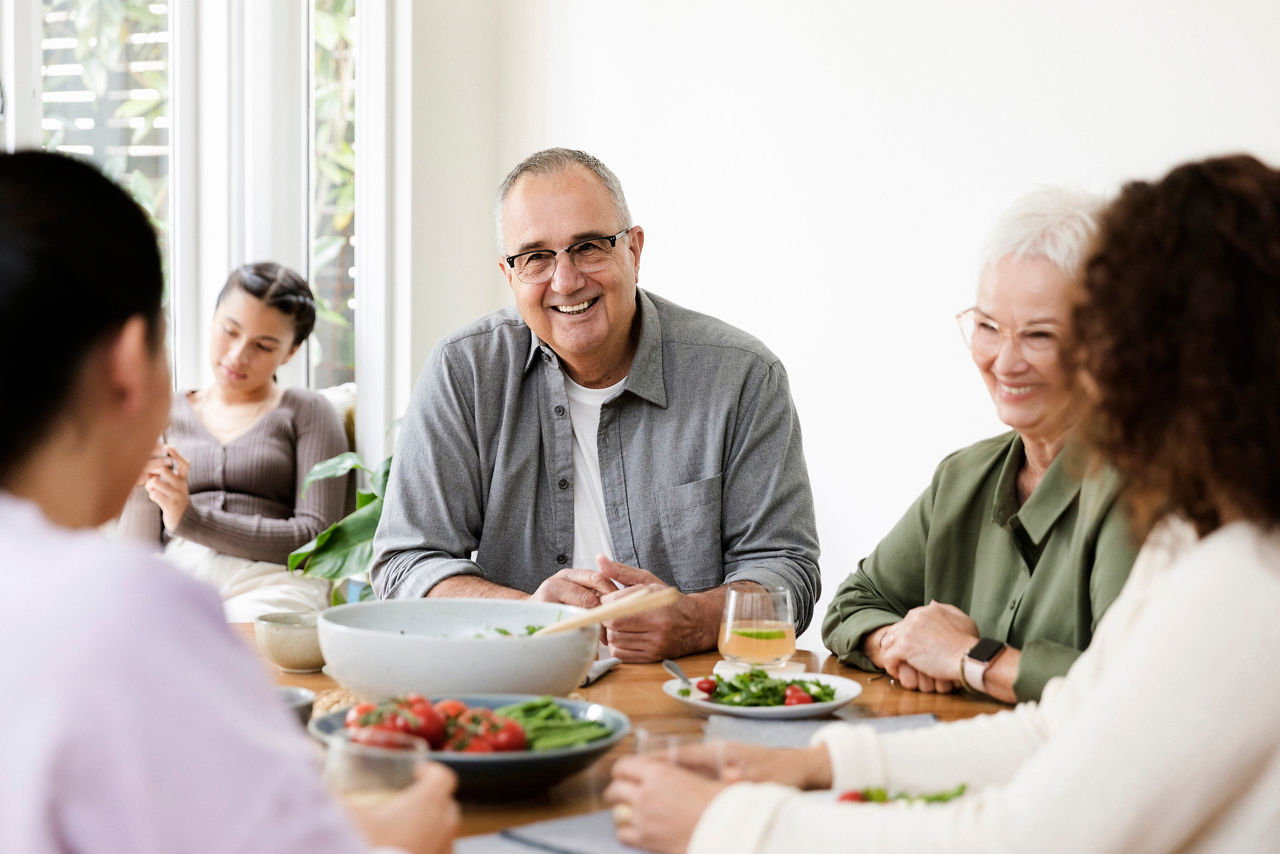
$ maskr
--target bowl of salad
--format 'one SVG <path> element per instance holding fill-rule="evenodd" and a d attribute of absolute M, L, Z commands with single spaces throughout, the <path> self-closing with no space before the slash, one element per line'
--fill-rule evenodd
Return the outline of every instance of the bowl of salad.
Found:
<path fill-rule="evenodd" d="M 403 733 L 418 736 L 431 747 L 431 758 L 450 767 L 459 777 L 459 796 L 470 798 L 509 798 L 531 796 L 589 766 L 631 732 L 630 719 L 618 710 L 591 702 L 525 694 L 465 695 L 434 700 L 413 693 L 376 702 L 363 703 L 311 719 L 308 729 L 324 743 L 340 738 L 376 748 L 395 749 L 403 740 Z"/>
<path fill-rule="evenodd" d="M 328 674 L 354 694 L 374 700 L 411 693 L 434 697 L 464 694 L 512 693 L 566 695 L 579 686 L 595 656 L 600 631 L 594 626 L 557 634 L 533 636 L 535 630 L 583 610 L 570 606 L 524 600 L 442 599 L 368 601 L 331 608 L 319 613 L 318 632 Z"/>

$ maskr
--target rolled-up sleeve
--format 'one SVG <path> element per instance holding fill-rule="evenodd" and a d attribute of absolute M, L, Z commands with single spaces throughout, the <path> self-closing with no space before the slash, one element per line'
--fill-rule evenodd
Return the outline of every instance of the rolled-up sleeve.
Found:
<path fill-rule="evenodd" d="M 474 402 L 468 398 L 468 387 L 454 375 L 444 344 L 435 347 L 415 387 L 401 429 L 387 487 L 383 511 L 374 540 L 375 559 L 371 572 L 372 585 L 379 598 L 415 598 L 424 596 L 439 581 L 455 575 L 483 575 L 478 565 L 468 558 L 477 547 L 483 519 L 480 474 L 481 468 L 475 430 Z"/>
<path fill-rule="evenodd" d="M 823 621 L 822 634 L 825 645 L 845 663 L 867 671 L 879 669 L 860 650 L 864 637 L 876 629 L 902 619 L 908 610 L 924 601 L 926 546 L 930 524 L 933 489 L 932 485 L 918 499 L 870 555 L 861 562 L 857 572 L 849 575 L 838 589 Z"/>

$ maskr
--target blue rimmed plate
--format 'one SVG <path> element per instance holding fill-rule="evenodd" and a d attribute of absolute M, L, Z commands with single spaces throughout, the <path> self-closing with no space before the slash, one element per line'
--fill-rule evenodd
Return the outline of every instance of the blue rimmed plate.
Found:
<path fill-rule="evenodd" d="M 535 795 L 557 782 L 591 765 L 626 736 L 631 730 L 630 719 L 621 712 L 600 704 L 556 697 L 554 701 L 577 719 L 599 722 L 610 729 L 610 734 L 604 738 L 571 747 L 544 751 L 526 751 L 495 753 L 462 753 L 435 751 L 431 758 L 451 768 L 459 778 L 459 796 L 474 798 L 509 798 Z M 307 729 L 323 742 L 344 736 L 346 708 L 311 719 Z M 535 699 L 540 695 L 520 694 L 486 694 L 453 697 L 469 707 L 486 707 L 491 709 Z"/>

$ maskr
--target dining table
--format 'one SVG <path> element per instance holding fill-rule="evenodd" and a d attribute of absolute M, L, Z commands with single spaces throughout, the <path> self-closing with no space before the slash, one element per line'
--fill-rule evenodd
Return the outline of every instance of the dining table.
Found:
<path fill-rule="evenodd" d="M 541 792 L 514 800 L 462 800 L 459 836 L 493 833 L 512 827 L 607 809 L 602 793 L 609 782 L 612 765 L 618 757 L 634 752 L 634 734 L 637 727 L 665 734 L 702 734 L 707 720 L 694 709 L 667 694 L 660 687 L 671 677 L 659 663 L 621 663 L 590 685 L 579 689 L 570 696 L 618 709 L 629 717 L 633 731 L 591 766 Z M 826 651 L 797 650 L 792 660 L 802 663 L 805 671 L 836 675 L 861 683 L 862 691 L 853 701 L 836 712 L 832 720 L 852 721 L 911 715 L 931 715 L 941 722 L 961 719 L 1011 708 L 995 700 L 961 693 L 931 694 L 905 689 L 883 674 L 869 673 L 845 665 Z M 340 688 L 337 682 L 323 672 L 291 673 L 279 670 L 258 653 L 264 667 L 270 671 L 278 685 L 306 688 L 320 696 Z M 676 661 L 692 679 L 708 675 L 722 658 L 715 650 L 681 657 Z M 257 652 L 253 623 L 232 623 L 233 630 Z"/>

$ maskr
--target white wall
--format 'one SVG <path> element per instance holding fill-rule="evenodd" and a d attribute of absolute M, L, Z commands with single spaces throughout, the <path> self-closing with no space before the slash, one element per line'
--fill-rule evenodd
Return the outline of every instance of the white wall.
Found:
<path fill-rule="evenodd" d="M 816 499 L 826 597 L 899 517 L 945 453 L 1001 429 L 951 318 L 972 303 L 976 254 L 987 227 L 1007 202 L 1036 183 L 1070 182 L 1108 191 L 1129 177 L 1154 177 L 1177 162 L 1216 152 L 1246 150 L 1280 164 L 1280 6 L 1274 0 L 1011 2 L 936 0 L 906 3 L 500 0 L 497 32 L 459 31 L 453 37 L 497 43 L 496 160 L 476 161 L 471 174 L 492 180 L 448 188 L 488 195 L 508 168 L 534 149 L 561 144 L 589 150 L 611 165 L 625 185 L 633 214 L 647 232 L 640 284 L 691 307 L 715 314 L 761 337 L 787 363 L 801 416 Z M 431 133 L 451 136 L 455 151 L 477 144 L 480 158 L 495 157 L 489 142 L 467 138 L 468 126 L 450 127 L 447 114 Z M 490 259 L 479 267 L 499 296 L 501 280 Z M 488 218 L 476 217 L 463 228 L 491 235 Z M 821 646 L 815 629 L 805 641 Z"/>

